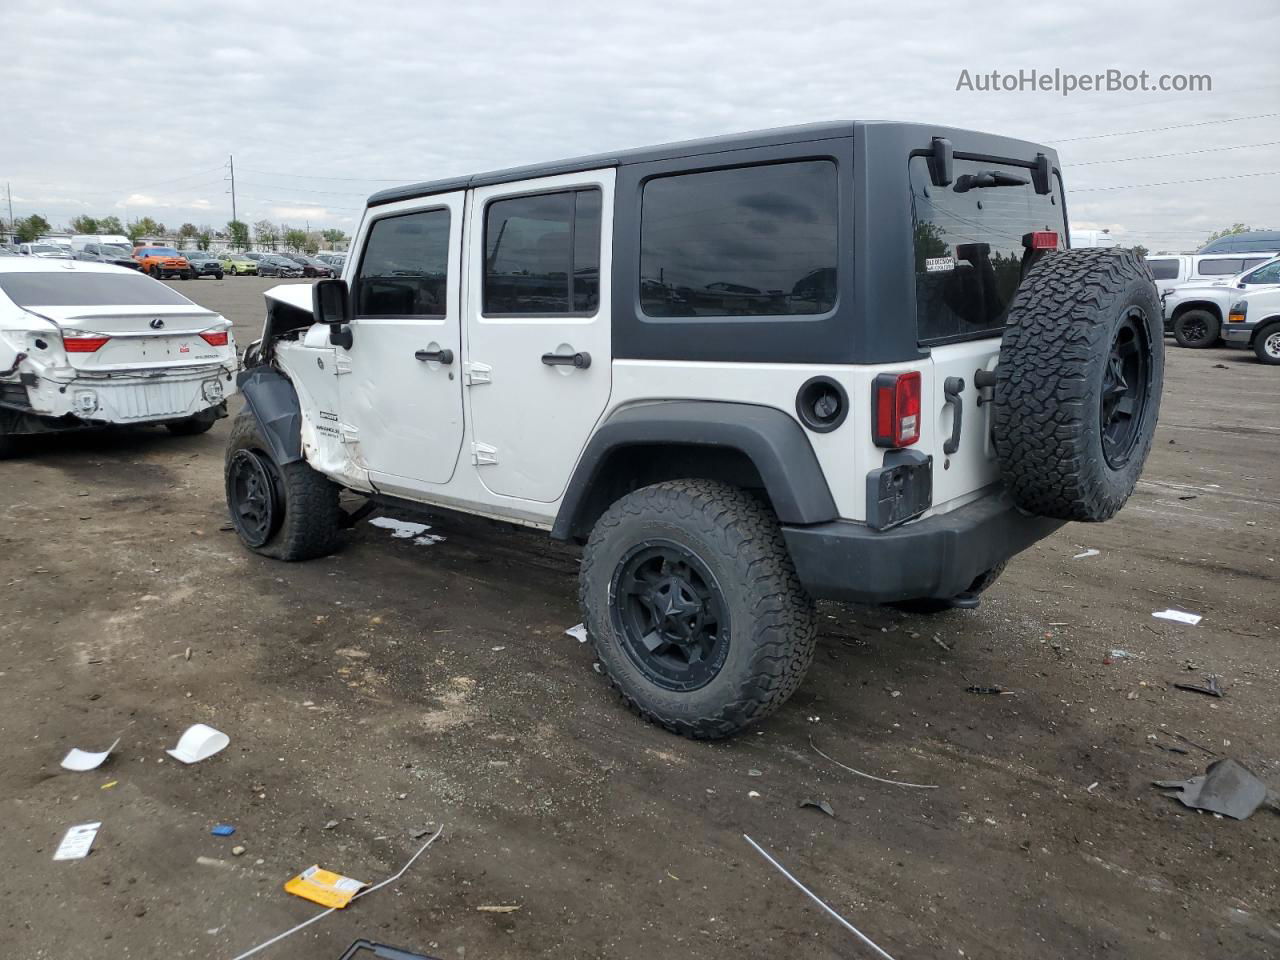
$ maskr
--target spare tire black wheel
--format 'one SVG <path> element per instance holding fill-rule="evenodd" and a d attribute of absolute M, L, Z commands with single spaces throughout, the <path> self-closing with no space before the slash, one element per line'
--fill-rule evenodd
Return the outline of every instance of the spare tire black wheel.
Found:
<path fill-rule="evenodd" d="M 1173 331 L 1175 340 L 1180 347 L 1196 349 L 1211 347 L 1218 342 L 1220 334 L 1220 321 L 1212 312 L 1202 309 L 1192 309 L 1181 314 L 1174 320 Z"/>
<path fill-rule="evenodd" d="M 1132 493 L 1150 450 L 1158 417 L 1164 372 L 1163 327 L 1157 290 L 1146 262 L 1128 250 L 1088 248 L 1047 255 L 1027 272 L 1011 306 L 1002 339 L 994 401 L 993 442 L 1004 480 L 1019 508 L 1034 514 L 1065 520 L 1102 522 L 1117 513 Z"/>

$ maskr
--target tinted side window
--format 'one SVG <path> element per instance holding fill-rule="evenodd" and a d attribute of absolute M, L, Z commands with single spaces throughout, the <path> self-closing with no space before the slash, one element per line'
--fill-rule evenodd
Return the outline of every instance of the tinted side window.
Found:
<path fill-rule="evenodd" d="M 1243 258 L 1241 270 L 1247 270 L 1259 264 L 1266 262 L 1270 257 L 1259 257 L 1257 258 Z"/>
<path fill-rule="evenodd" d="M 1203 276 L 1214 276 L 1233 275 L 1240 272 L 1243 268 L 1243 261 L 1239 259 L 1217 259 L 1215 260 L 1201 260 L 1198 266 L 1198 272 Z"/>
<path fill-rule="evenodd" d="M 596 189 L 498 199 L 488 204 L 485 220 L 485 247 L 484 310 L 485 315 L 588 314 L 595 312 L 599 302 L 599 261 L 601 218 L 601 192 Z"/>
<path fill-rule="evenodd" d="M 677 175 L 650 180 L 644 187 L 642 198 L 640 300 L 645 315 L 662 317 L 818 315 L 831 311 L 836 301 L 838 175 L 833 162 L 820 159 Z"/>
<path fill-rule="evenodd" d="M 382 218 L 373 224 L 365 244 L 355 285 L 354 311 L 357 316 L 440 317 L 446 315 L 450 214 L 445 208 Z"/>
<path fill-rule="evenodd" d="M 1242 281 L 1248 284 L 1267 284 L 1280 283 L 1280 259 L 1255 270 L 1243 277 Z"/>
<path fill-rule="evenodd" d="M 1179 262 L 1175 259 L 1160 259 L 1158 260 L 1148 260 L 1147 262 L 1152 272 L 1154 279 L 1159 280 L 1168 280 L 1177 278 L 1179 269 Z"/>

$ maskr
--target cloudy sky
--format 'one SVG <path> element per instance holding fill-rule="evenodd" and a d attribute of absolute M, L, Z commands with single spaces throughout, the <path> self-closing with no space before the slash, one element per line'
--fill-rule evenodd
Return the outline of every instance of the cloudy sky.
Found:
<path fill-rule="evenodd" d="M 391 184 L 687 138 L 828 119 L 904 119 L 971 127 L 1051 143 L 1062 153 L 1073 228 L 1109 227 L 1117 237 L 1158 250 L 1193 249 L 1209 231 L 1237 221 L 1280 230 L 1280 6 L 1273 0 L 1238 0 L 1232 4 L 1004 2 L 987 4 L 826 0 L 538 4 L 503 0 L 275 4 L 229 0 L 154 4 L 4 0 L 1 188 L 11 183 L 15 216 L 39 213 L 58 225 L 81 213 L 223 226 L 232 214 L 225 165 L 234 154 L 239 217 L 353 229 L 368 193 Z M 1086 93 L 957 91 L 960 75 L 1034 69 L 1089 74 L 1108 71 L 1211 74 L 1212 92 Z"/>

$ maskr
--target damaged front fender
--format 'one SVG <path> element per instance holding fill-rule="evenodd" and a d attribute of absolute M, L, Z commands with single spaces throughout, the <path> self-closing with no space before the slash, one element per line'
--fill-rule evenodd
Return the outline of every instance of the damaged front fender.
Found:
<path fill-rule="evenodd" d="M 238 384 L 249 410 L 257 421 L 275 462 L 282 465 L 303 460 L 301 430 L 302 418 L 299 400 L 292 382 L 273 366 L 261 365 L 243 371 L 238 378 Z"/>

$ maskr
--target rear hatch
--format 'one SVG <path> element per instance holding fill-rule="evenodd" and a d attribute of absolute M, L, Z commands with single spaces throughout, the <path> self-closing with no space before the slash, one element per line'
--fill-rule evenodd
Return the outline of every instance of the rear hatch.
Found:
<path fill-rule="evenodd" d="M 73 368 L 90 373 L 234 363 L 234 349 L 230 335 L 230 323 L 219 315 L 197 305 L 158 281 L 135 272 L 80 271 L 0 274 L 0 288 L 21 307 L 58 325 L 69 362 Z"/>
<path fill-rule="evenodd" d="M 917 156 L 909 160 L 914 223 L 916 318 L 918 342 L 930 350 L 930 367 L 922 393 L 921 445 L 933 456 L 933 505 L 936 512 L 959 507 L 1000 478 L 991 438 L 991 389 L 981 391 L 975 381 L 975 373 L 995 369 L 1002 330 L 1015 294 L 1029 265 L 1050 245 L 1065 250 L 1067 238 L 1061 184 L 1056 174 L 1049 175 L 1049 193 L 1036 193 L 1032 167 L 983 159 L 968 159 L 956 154 L 952 182 L 942 187 L 931 182 L 927 157 Z"/>

